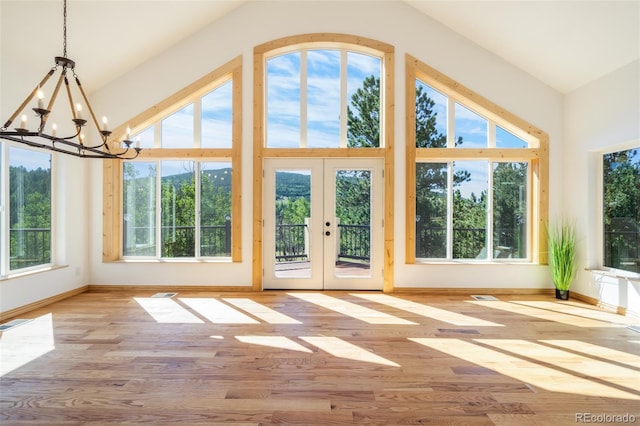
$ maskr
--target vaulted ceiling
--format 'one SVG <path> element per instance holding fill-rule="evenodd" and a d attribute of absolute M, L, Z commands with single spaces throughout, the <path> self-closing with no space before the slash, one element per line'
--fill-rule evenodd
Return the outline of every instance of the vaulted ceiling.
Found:
<path fill-rule="evenodd" d="M 560 1 L 446 1 L 386 0 L 402 1 L 535 77 L 561 93 L 567 93 L 640 58 L 640 0 Z M 89 90 L 98 88 L 223 16 L 248 0 L 210 1 L 172 0 L 144 1 L 68 0 L 68 49 L 72 58 L 101 58 L 82 62 L 83 83 L 90 82 Z M 0 5 L 1 59 L 11 58 L 44 70 L 51 65 L 51 58 L 38 52 L 61 52 L 62 36 L 62 1 L 23 1 L 1 0 Z M 79 37 L 90 33 L 91 37 Z"/>

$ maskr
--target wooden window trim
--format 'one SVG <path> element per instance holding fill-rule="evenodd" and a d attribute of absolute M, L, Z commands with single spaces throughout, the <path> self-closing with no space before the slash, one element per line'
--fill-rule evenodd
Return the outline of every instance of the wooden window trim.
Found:
<path fill-rule="evenodd" d="M 548 221 L 549 201 L 549 138 L 547 134 L 533 125 L 518 117 L 410 55 L 406 54 L 405 60 L 406 72 L 405 84 L 406 164 L 406 235 L 405 256 L 407 265 L 416 263 L 415 248 L 415 227 L 410 225 L 415 223 L 416 216 L 415 209 L 416 196 L 415 189 L 416 160 L 421 159 L 439 160 L 486 159 L 493 161 L 526 161 L 530 163 L 530 182 L 531 192 L 529 212 L 532 241 L 528 242 L 532 263 L 548 264 L 546 225 Z M 473 109 L 493 122 L 529 142 L 530 148 L 515 149 L 501 148 L 416 148 L 415 141 L 416 114 L 415 107 L 415 82 L 417 78 L 450 98 Z"/>
<path fill-rule="evenodd" d="M 254 291 L 260 291 L 262 287 L 263 257 L 262 225 L 263 221 L 262 210 L 263 202 L 262 198 L 263 162 L 264 158 L 281 157 L 313 157 L 317 158 L 356 157 L 373 157 L 384 158 L 384 186 L 385 190 L 384 211 L 384 230 L 383 291 L 388 292 L 393 291 L 394 238 L 393 222 L 394 178 L 393 170 L 394 158 L 394 81 L 395 77 L 394 64 L 394 46 L 368 38 L 345 34 L 323 33 L 314 33 L 281 38 L 267 42 L 254 48 L 254 104 L 253 115 L 254 119 L 253 134 L 253 233 L 252 286 Z M 370 53 L 382 57 L 383 71 L 381 78 L 381 101 L 384 111 L 384 119 L 381 123 L 382 148 L 363 148 L 359 149 L 339 148 L 305 148 L 285 149 L 265 147 L 265 62 L 267 58 L 278 54 L 315 46 L 325 48 L 353 48 L 359 52 Z"/>
<path fill-rule="evenodd" d="M 239 56 L 131 119 L 128 123 L 113 129 L 114 140 L 120 140 L 125 134 L 127 126 L 134 133 L 141 131 L 188 104 L 208 93 L 229 79 L 233 81 L 232 105 L 232 148 L 213 148 L 173 149 L 159 148 L 142 150 L 138 158 L 151 160 L 166 159 L 189 159 L 193 160 L 220 159 L 230 159 L 232 164 L 232 232 L 232 262 L 241 262 L 242 258 L 241 234 L 242 226 L 242 190 L 241 186 L 242 168 L 241 158 L 242 124 L 242 57 Z M 122 183 L 123 160 L 105 160 L 103 166 L 103 263 L 122 259 Z"/>

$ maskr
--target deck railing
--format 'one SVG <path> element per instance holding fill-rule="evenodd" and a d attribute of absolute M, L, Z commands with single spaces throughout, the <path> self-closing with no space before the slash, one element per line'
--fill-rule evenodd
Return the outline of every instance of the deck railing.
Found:
<path fill-rule="evenodd" d="M 51 228 L 10 228 L 9 232 L 10 238 L 10 270 L 14 270 L 51 263 Z"/>

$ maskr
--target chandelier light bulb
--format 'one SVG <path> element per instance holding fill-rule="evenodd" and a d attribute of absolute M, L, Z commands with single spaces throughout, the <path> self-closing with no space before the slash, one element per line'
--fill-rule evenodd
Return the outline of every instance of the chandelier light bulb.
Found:
<path fill-rule="evenodd" d="M 39 109 L 43 109 L 43 103 L 44 95 L 43 91 L 39 89 L 37 92 L 37 98 L 38 96 L 37 103 L 37 108 Z"/>

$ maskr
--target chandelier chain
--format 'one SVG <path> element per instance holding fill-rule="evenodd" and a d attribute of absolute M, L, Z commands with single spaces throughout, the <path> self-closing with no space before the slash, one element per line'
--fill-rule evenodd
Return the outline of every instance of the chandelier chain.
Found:
<path fill-rule="evenodd" d="M 66 0 L 64 0 L 63 7 L 63 57 L 67 58 L 67 4 Z"/>

